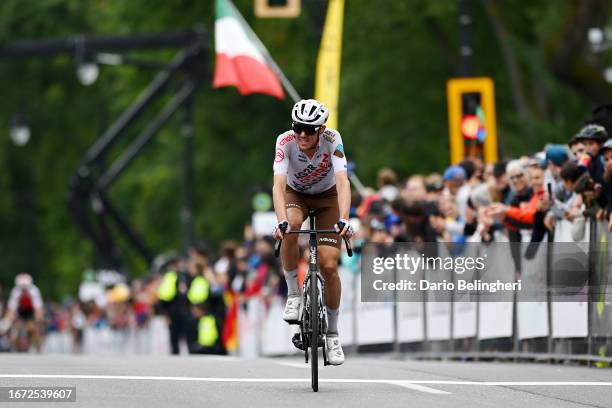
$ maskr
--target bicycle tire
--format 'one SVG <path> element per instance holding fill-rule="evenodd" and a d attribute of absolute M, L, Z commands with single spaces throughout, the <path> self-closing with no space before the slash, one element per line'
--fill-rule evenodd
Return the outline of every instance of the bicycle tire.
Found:
<path fill-rule="evenodd" d="M 318 393 L 318 347 L 319 327 L 318 294 L 318 284 L 315 273 L 311 273 L 315 278 L 311 278 L 310 287 L 310 297 L 309 301 L 310 305 L 310 312 L 311 334 L 310 338 L 311 354 L 311 382 L 313 391 Z"/>

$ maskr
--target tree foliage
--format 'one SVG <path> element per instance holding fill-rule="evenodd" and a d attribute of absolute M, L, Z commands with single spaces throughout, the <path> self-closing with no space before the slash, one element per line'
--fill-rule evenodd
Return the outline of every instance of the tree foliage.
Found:
<path fill-rule="evenodd" d="M 102 67 L 98 82 L 86 88 L 76 78 L 74 56 L 0 60 L 0 85 L 4 91 L 0 104 L 0 281 L 8 285 L 17 271 L 31 271 L 47 292 L 56 296 L 74 292 L 82 271 L 96 262 L 93 250 L 74 223 L 67 209 L 68 184 L 86 150 L 151 81 L 156 72 L 128 66 Z M 445 83 L 458 72 L 458 13 L 456 0 L 380 2 L 354 0 L 346 1 L 340 109 L 340 125 L 349 158 L 356 162 L 359 178 L 372 185 L 378 168 L 392 166 L 402 177 L 415 172 L 441 171 L 449 159 Z M 473 74 L 490 76 L 495 80 L 498 126 L 504 157 L 538 150 L 547 142 L 565 142 L 588 116 L 592 105 L 610 98 L 610 88 L 601 74 L 610 57 L 589 52 L 585 31 L 591 24 L 604 25 L 609 21 L 606 1 L 556 3 L 542 0 L 530 2 L 473 1 Z M 195 164 L 195 218 L 197 235 L 214 244 L 226 238 L 238 238 L 249 217 L 252 193 L 270 188 L 274 137 L 288 127 L 291 101 L 280 102 L 264 95 L 241 96 L 233 89 L 211 89 L 209 77 L 196 97 Z M 0 5 L 0 42 L 69 37 L 80 33 L 114 35 L 185 30 L 202 23 L 209 32 L 211 73 L 213 66 L 214 1 L 173 0 L 89 1 L 75 0 L 3 1 Z M 110 195 L 156 253 L 181 246 L 182 156 L 179 116 L 170 122 L 112 187 Z M 301 95 L 311 98 L 320 30 L 317 18 L 325 2 L 310 0 L 299 18 L 290 20 L 254 19 L 251 0 L 234 1 Z M 12 116 L 23 112 L 32 128 L 32 141 L 22 148 L 12 145 L 8 132 Z M 169 60 L 177 50 L 162 50 L 133 53 L 141 58 Z M 140 275 L 148 266 L 128 251 L 129 266 Z M 121 143 L 110 158 L 118 157 Z M 141 130 L 146 124 L 146 118 L 138 124 Z"/>

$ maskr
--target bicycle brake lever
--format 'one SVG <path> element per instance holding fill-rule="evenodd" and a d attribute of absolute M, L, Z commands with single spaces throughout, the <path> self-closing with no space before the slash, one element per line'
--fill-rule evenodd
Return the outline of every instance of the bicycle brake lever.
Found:
<path fill-rule="evenodd" d="M 347 251 L 348 256 L 351 257 L 353 256 L 353 251 L 351 246 L 350 243 L 349 239 L 343 236 L 345 244 Z"/>
<path fill-rule="evenodd" d="M 279 257 L 282 240 L 282 237 L 280 240 L 276 241 L 274 248 L 274 253 L 276 258 L 278 258 Z M 288 223 L 285 221 L 284 223 L 279 226 L 279 227 L 283 234 L 283 236 L 286 231 L 288 226 Z"/>
<path fill-rule="evenodd" d="M 348 256 L 351 257 L 353 256 L 353 252 L 349 241 L 347 237 L 345 236 L 343 236 L 343 237 L 347 251 Z M 337 224 L 337 225 L 341 232 L 342 231 L 346 225 L 344 222 L 340 221 Z"/>

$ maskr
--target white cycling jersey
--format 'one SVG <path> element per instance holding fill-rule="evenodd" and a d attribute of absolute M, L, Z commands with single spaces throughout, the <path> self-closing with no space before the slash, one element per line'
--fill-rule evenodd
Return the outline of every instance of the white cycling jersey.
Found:
<path fill-rule="evenodd" d="M 7 306 L 7 310 L 14 312 L 17 312 L 19 299 L 23 291 L 27 291 L 31 297 L 32 305 L 35 310 L 43 307 L 43 302 L 41 294 L 37 286 L 33 285 L 26 288 L 15 287 L 11 290 L 8 301 Z"/>
<path fill-rule="evenodd" d="M 275 159 L 273 166 L 274 174 L 281 174 L 288 176 L 287 182 L 288 186 L 299 192 L 307 194 L 317 194 L 330 189 L 336 184 L 335 173 L 342 171 L 347 171 L 347 160 L 345 156 L 340 133 L 336 130 L 327 128 L 320 136 L 317 150 L 311 158 L 301 151 L 297 143 L 295 132 L 291 130 L 285 132 L 277 137 Z"/>

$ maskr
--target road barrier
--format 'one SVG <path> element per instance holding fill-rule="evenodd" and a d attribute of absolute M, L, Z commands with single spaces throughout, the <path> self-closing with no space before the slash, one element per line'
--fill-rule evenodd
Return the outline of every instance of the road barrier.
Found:
<path fill-rule="evenodd" d="M 575 301 L 559 300 L 553 286 L 559 286 L 558 279 L 572 280 L 558 270 L 566 261 L 562 254 L 555 250 L 548 251 L 547 244 L 541 245 L 535 257 L 528 259 L 523 254 L 521 261 L 521 278 L 532 288 L 538 288 L 547 295 L 539 301 L 532 301 L 520 293 L 509 296 L 508 301 L 435 302 L 424 299 L 420 302 L 361 302 L 360 274 L 342 266 L 339 271 L 343 289 L 339 329 L 344 345 L 353 350 L 373 349 L 402 351 L 404 355 L 421 358 L 491 359 L 489 358 L 568 360 L 588 360 L 601 363 L 612 361 L 612 291 L 608 290 L 608 282 L 612 282 L 612 268 L 609 233 L 605 224 L 592 221 L 587 224 L 584 236 L 579 242 L 584 250 L 584 258 L 588 260 L 588 284 L 572 295 Z M 292 328 L 281 321 L 284 299 L 278 298 L 264 303 L 258 298 L 251 298 L 239 314 L 239 354 L 251 357 L 297 353 L 291 342 Z M 553 242 L 577 242 L 572 239 L 572 223 L 561 220 L 555 230 Z M 510 278 L 514 273 L 512 256 L 509 245 L 504 261 L 496 263 L 494 273 Z M 439 251 L 444 254 L 446 247 L 444 243 L 438 243 Z M 528 245 L 529 235 L 525 234 L 523 248 Z M 438 275 L 436 279 L 451 278 Z M 480 251 L 486 251 L 486 246 L 482 245 Z"/>

